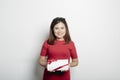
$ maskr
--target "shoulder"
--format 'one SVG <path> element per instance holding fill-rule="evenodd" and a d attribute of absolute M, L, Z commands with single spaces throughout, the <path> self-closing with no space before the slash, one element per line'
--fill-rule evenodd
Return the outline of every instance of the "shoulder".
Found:
<path fill-rule="evenodd" d="M 75 47 L 76 45 L 77 44 L 73 41 L 71 41 L 70 44 L 71 46 Z"/>
<path fill-rule="evenodd" d="M 48 40 L 44 40 L 44 43 L 47 44 L 48 44 Z"/>
<path fill-rule="evenodd" d="M 47 48 L 48 44 L 48 40 L 46 40 L 43 42 L 43 46 L 46 46 Z"/>
<path fill-rule="evenodd" d="M 69 43 L 70 45 L 74 45 L 74 41 L 71 40 Z"/>
<path fill-rule="evenodd" d="M 74 45 L 74 41 L 71 40 L 68 44 L 68 45 L 71 49 Z"/>
<path fill-rule="evenodd" d="M 70 41 L 69 44 L 69 49 L 71 50 L 75 50 L 75 45 L 74 41 Z"/>

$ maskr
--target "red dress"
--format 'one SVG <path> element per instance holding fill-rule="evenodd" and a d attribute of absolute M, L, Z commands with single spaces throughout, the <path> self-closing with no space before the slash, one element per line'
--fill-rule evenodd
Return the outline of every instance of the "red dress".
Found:
<path fill-rule="evenodd" d="M 72 40 L 69 44 L 65 44 L 65 41 L 64 40 L 60 41 L 59 40 L 55 40 L 55 41 L 54 45 L 50 45 L 46 42 L 48 41 L 45 41 L 42 47 L 40 55 L 43 56 L 47 56 L 49 60 L 50 59 L 66 59 L 70 60 L 70 58 L 74 59 L 77 58 L 77 55 L 75 46 L 73 41 Z M 51 72 L 47 71 L 47 70 L 45 67 L 44 73 L 43 80 L 70 80 L 70 70 L 63 72 L 58 72 L 60 71 L 56 72 Z"/>

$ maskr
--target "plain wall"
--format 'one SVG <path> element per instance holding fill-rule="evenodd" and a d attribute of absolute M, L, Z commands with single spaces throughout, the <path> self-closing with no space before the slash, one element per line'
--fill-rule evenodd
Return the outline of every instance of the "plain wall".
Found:
<path fill-rule="evenodd" d="M 118 0 L 0 0 L 0 80 L 42 80 L 43 70 L 43 69 L 39 64 L 38 59 L 39 61 L 39 56 L 42 44 L 44 41 L 48 36 L 50 23 L 51 23 L 52 19 L 58 16 L 63 17 L 65 17 L 68 23 L 69 28 L 72 39 L 74 42 L 76 46 L 77 51 L 79 58 L 79 64 L 77 67 L 71 68 L 71 80 L 120 80 L 120 25 L 120 1 Z"/>

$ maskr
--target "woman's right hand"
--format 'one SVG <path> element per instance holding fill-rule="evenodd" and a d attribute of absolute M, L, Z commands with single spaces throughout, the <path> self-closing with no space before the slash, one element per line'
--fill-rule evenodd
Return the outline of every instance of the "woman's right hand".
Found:
<path fill-rule="evenodd" d="M 40 56 L 39 61 L 40 65 L 44 67 L 47 67 L 47 60 L 46 56 Z"/>

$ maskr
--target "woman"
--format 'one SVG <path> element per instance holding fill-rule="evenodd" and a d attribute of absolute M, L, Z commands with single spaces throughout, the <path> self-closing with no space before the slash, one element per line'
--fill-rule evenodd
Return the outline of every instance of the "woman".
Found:
<path fill-rule="evenodd" d="M 44 42 L 41 50 L 39 62 L 41 66 L 45 67 L 44 73 L 43 80 L 70 80 L 70 69 L 69 69 L 66 71 L 52 71 L 52 72 L 47 70 L 48 60 L 53 59 L 57 60 L 62 59 L 68 59 L 69 61 L 69 67 L 73 67 L 78 65 L 78 57 L 77 55 L 75 46 L 73 41 L 71 40 L 68 28 L 67 22 L 66 22 L 65 18 L 59 17 L 55 17 L 57 18 L 54 18 L 51 24 L 50 29 L 50 33 L 48 38 L 49 39 Z M 70 61 L 71 58 L 71 63 Z"/>

